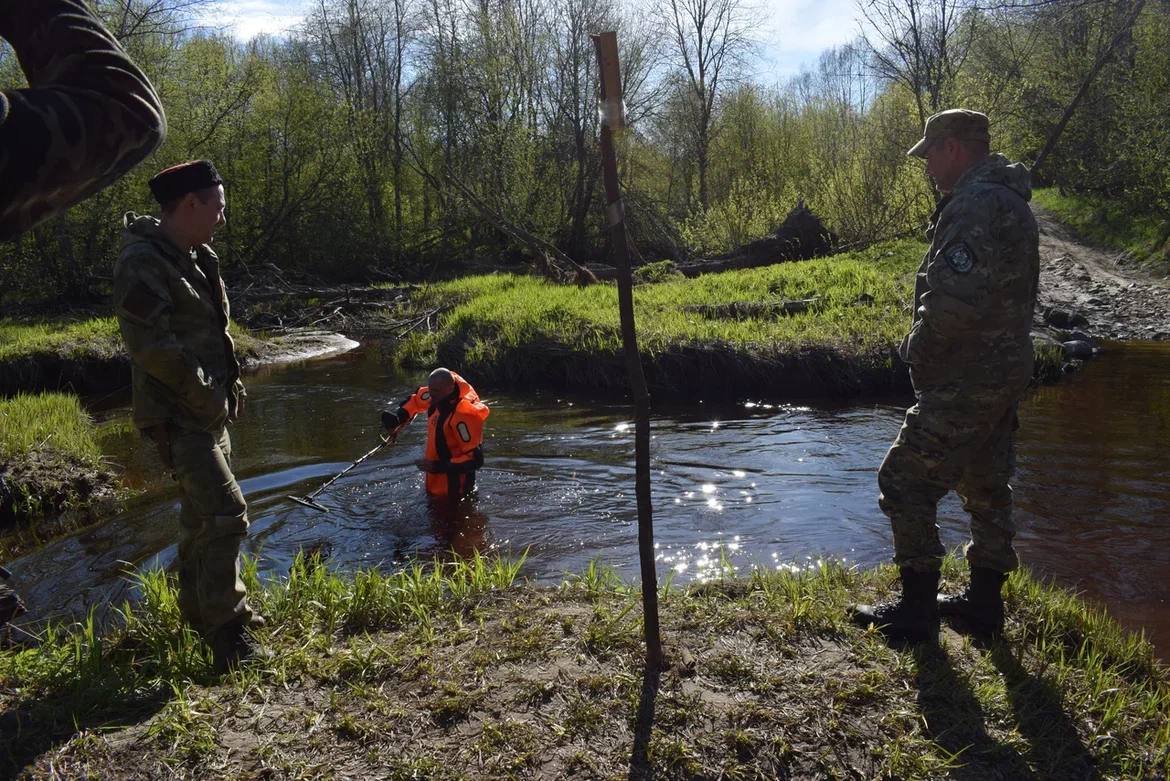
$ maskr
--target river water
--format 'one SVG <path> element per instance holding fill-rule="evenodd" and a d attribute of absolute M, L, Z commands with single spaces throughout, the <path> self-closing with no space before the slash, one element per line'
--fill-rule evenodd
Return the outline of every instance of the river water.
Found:
<path fill-rule="evenodd" d="M 252 531 L 247 546 L 266 574 L 282 575 L 299 549 L 321 549 L 340 568 L 401 567 L 416 558 L 475 550 L 527 556 L 523 574 L 536 581 L 553 582 L 597 559 L 632 580 L 637 578 L 636 521 L 632 483 L 633 428 L 629 406 L 539 393 L 496 394 L 480 389 L 492 408 L 475 510 L 455 523 L 437 520 L 427 509 L 413 460 L 420 457 L 425 425 L 417 420 L 401 439 L 348 474 L 318 498 L 331 512 L 319 513 L 288 500 L 287 494 L 305 494 L 377 443 L 378 412 L 402 399 L 421 378 L 397 374 L 375 344 L 337 357 L 272 370 L 250 378 L 247 415 L 233 430 L 236 469 L 250 504 Z M 658 405 L 652 422 L 655 525 L 659 577 L 682 582 L 717 577 L 723 567 L 803 567 L 827 559 L 868 567 L 891 557 L 889 525 L 876 506 L 876 469 L 902 421 L 905 399 L 843 407 L 773 402 L 762 387 L 757 397 L 730 404 Z M 1022 406 L 1015 485 L 1020 557 L 1033 572 L 1084 593 L 1129 627 L 1144 630 L 1166 660 L 1170 650 L 1170 345 L 1115 345 L 1074 377 L 1034 392 Z M 128 588 L 120 574 L 129 566 L 165 566 L 173 558 L 177 508 L 174 488 L 130 429 L 126 406 L 99 411 L 104 446 L 143 495 L 124 513 L 101 526 L 54 543 L 11 564 L 38 615 L 61 615 L 120 598 Z M 944 543 L 953 547 L 965 540 L 966 518 L 953 494 L 939 506 Z"/>

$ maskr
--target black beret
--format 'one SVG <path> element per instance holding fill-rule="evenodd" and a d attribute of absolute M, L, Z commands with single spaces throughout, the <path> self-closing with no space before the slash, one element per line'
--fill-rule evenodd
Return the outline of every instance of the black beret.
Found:
<path fill-rule="evenodd" d="M 199 160 L 183 163 L 163 170 L 149 180 L 149 187 L 154 198 L 160 205 L 164 205 L 189 193 L 220 185 L 223 181 L 212 163 L 206 160 Z"/>

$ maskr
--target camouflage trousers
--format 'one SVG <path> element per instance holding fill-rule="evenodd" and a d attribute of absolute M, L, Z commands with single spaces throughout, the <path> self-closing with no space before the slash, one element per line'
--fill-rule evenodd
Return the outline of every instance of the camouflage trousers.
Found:
<path fill-rule="evenodd" d="M 938 501 L 954 488 L 970 516 L 970 540 L 964 551 L 969 565 L 1007 573 L 1019 565 L 1012 543 L 1015 531 L 1012 515 L 1012 490 L 1008 482 L 1014 470 L 1014 432 L 1017 427 L 1017 394 L 998 390 L 987 393 L 965 389 L 962 393 L 925 391 L 918 394 L 918 403 L 907 411 L 903 426 L 879 469 L 880 505 L 892 524 L 896 564 L 922 571 L 939 570 L 944 552 L 936 521 Z"/>
<path fill-rule="evenodd" d="M 192 627 L 208 637 L 221 627 L 239 620 L 253 626 L 263 623 L 249 606 L 244 585 L 240 577 L 239 551 L 249 527 L 243 494 L 231 471 L 231 443 L 226 428 L 214 433 L 172 427 L 169 440 L 169 454 L 174 475 L 181 487 L 180 540 L 178 545 L 179 603 L 182 614 Z"/>

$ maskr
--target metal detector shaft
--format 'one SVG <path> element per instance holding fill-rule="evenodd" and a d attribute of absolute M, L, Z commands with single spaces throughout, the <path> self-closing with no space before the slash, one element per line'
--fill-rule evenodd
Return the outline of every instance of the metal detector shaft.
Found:
<path fill-rule="evenodd" d="M 305 497 L 288 496 L 288 498 L 303 505 L 322 511 L 329 511 L 323 506 L 313 500 L 316 497 L 336 481 L 386 446 L 396 441 L 396 437 L 390 436 L 383 438 L 380 444 L 354 461 L 346 468 Z"/>

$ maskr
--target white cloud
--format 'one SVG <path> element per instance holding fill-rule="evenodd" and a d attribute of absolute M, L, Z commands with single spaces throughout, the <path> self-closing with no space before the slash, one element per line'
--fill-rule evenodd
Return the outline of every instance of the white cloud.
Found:
<path fill-rule="evenodd" d="M 799 72 L 802 67 L 814 65 L 821 51 L 854 40 L 859 34 L 857 0 L 754 0 L 760 9 L 762 24 L 758 32 L 762 58 L 752 69 L 755 77 L 765 83 L 782 82 Z M 201 19 L 202 23 L 230 30 L 237 39 L 248 40 L 260 34 L 283 35 L 302 21 L 310 0 L 223 0 L 211 6 L 213 10 Z"/>
<path fill-rule="evenodd" d="M 814 65 L 821 52 L 829 48 L 853 41 L 860 35 L 859 15 L 856 0 L 763 0 L 761 10 L 765 21 L 760 31 L 760 41 L 764 58 L 754 70 L 756 78 L 764 82 L 781 82 L 799 72 L 802 67 Z"/>
<path fill-rule="evenodd" d="M 232 33 L 238 39 L 246 41 L 262 34 L 283 35 L 303 20 L 305 2 L 301 0 L 226 0 L 214 4 L 212 11 L 201 18 L 200 22 L 207 25 L 222 28 Z"/>

